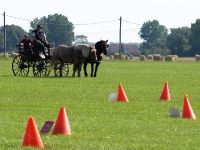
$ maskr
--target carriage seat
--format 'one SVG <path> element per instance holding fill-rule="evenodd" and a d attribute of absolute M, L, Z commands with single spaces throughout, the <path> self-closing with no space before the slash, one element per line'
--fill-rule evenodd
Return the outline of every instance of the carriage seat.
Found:
<path fill-rule="evenodd" d="M 32 54 L 32 44 L 31 43 L 29 44 L 30 48 L 29 49 L 25 49 L 24 46 L 23 42 L 22 44 L 21 42 L 19 47 L 19 43 L 16 43 L 16 47 L 17 47 L 19 51 L 18 50 L 19 53 L 28 54 Z"/>

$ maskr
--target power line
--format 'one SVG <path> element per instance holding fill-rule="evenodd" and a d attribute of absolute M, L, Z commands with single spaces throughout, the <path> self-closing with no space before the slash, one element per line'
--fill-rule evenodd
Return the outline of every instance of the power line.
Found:
<path fill-rule="evenodd" d="M 74 25 L 78 25 L 76 26 L 80 25 L 82 26 L 84 25 L 89 26 L 87 25 L 92 25 L 101 24 L 108 23 L 116 21 L 119 21 L 119 19 L 116 19 L 114 20 L 99 22 L 96 22 L 84 24 L 72 24 Z M 82 33 L 78 33 L 75 35 L 82 34 L 94 34 L 103 33 L 101 32 L 109 34 L 114 34 L 114 32 L 119 32 L 117 31 L 102 31 L 100 32 L 96 32 Z M 21 20 L 31 22 L 31 20 L 21 18 L 8 15 L 6 15 L 4 16 L 10 17 L 12 18 Z M 125 20 L 121 20 L 128 23 L 138 25 L 142 25 L 137 23 L 136 23 Z M 125 29 L 127 30 L 122 30 L 122 32 L 132 31 L 135 30 L 141 30 L 139 29 Z M 46 24 L 59 25 L 67 25 L 65 24 L 49 23 L 44 23 Z M 170 29 L 169 30 L 176 28 L 182 28 L 180 27 L 169 27 L 167 28 L 166 26 L 166 29 Z M 193 27 L 183 26 L 181 27 L 195 28 L 199 28 L 200 26 Z M 2 13 L 1 15 L 3 15 Z"/>
<path fill-rule="evenodd" d="M 107 23 L 112 22 L 119 20 L 120 19 L 116 19 L 114 20 L 107 21 L 101 22 L 97 22 L 85 24 L 73 24 L 76 25 L 86 25 L 99 24 Z M 8 15 L 5 16 L 9 17 L 21 20 L 28 21 L 30 22 L 32 20 L 29 20 L 21 18 Z M 50 23 L 46 23 L 44 24 L 48 24 L 61 25 L 65 25 L 67 24 L 62 24 Z"/>
<path fill-rule="evenodd" d="M 123 20 L 123 21 L 131 24 L 139 25 L 143 26 L 140 24 L 134 23 L 129 21 Z M 169 28 L 165 27 L 168 29 L 177 28 L 181 28 L 180 26 L 178 27 L 167 27 Z M 187 27 L 189 26 L 187 25 L 183 26 L 182 27 Z M 196 28 L 194 27 L 188 27 L 190 28 Z M 199 27 L 200 27 L 200 26 L 196 26 Z"/>
<path fill-rule="evenodd" d="M 105 32 L 101 31 L 103 32 L 89 32 L 81 33 L 77 32 L 74 34 L 79 35 L 93 35 L 91 36 L 95 35 L 93 36 L 97 35 L 101 35 L 103 33 L 105 35 L 118 35 L 119 34 L 118 31 L 113 31 Z M 130 34 L 136 31 L 137 33 L 139 30 L 140 29 L 136 30 L 127 30 L 121 31 L 125 34 Z"/>
<path fill-rule="evenodd" d="M 123 21 L 131 24 L 139 25 L 141 24 L 130 22 L 125 20 L 121 20 Z"/>
<path fill-rule="evenodd" d="M 12 16 L 6 15 L 5 16 L 17 19 L 21 20 L 30 21 L 32 20 L 29 20 L 25 19 Z"/>
<path fill-rule="evenodd" d="M 132 34 L 123 34 L 122 37 L 135 36 Z M 118 37 L 118 35 L 110 35 L 106 36 L 106 38 L 111 37 Z M 88 36 L 88 38 L 97 38 L 101 36 L 97 36 L 93 35 L 94 36 Z"/>
<path fill-rule="evenodd" d="M 106 21 L 102 22 L 98 22 L 83 24 L 73 24 L 76 25 L 91 25 L 100 24 L 112 22 L 117 21 L 119 21 L 119 19 L 115 19 L 115 20 Z M 7 15 L 5 16 L 10 17 L 12 18 L 26 21 L 31 22 L 32 20 L 25 19 L 13 16 Z M 130 22 L 131 21 L 121 20 L 128 23 L 137 25 L 141 25 L 141 24 Z M 45 24 L 60 25 L 65 25 L 67 24 L 63 24 L 49 23 L 45 23 Z M 178 28 L 182 28 L 180 27 L 169 27 L 166 29 Z M 188 27 L 191 28 L 197 28 L 198 27 L 199 28 L 200 26 L 199 26 L 195 27 Z M 129 29 L 132 30 L 139 30 L 137 29 Z M 3 15 L 2 13 L 1 15 Z M 187 25 L 186 26 L 187 28 Z"/>
<path fill-rule="evenodd" d="M 98 24 L 107 23 L 117 21 L 120 19 L 116 19 L 118 20 L 113 20 L 101 22 L 90 23 L 86 24 L 73 24 L 76 25 L 85 25 Z"/>
<path fill-rule="evenodd" d="M 139 29 L 125 29 L 127 30 L 122 30 L 123 32 L 126 31 L 130 31 L 137 30 L 141 30 Z"/>
<path fill-rule="evenodd" d="M 114 31 L 110 30 L 109 31 L 105 31 L 93 32 L 81 32 L 76 34 L 96 34 L 101 33 L 99 34 L 104 33 L 109 33 L 107 34 L 117 33 L 117 35 L 119 31 L 117 30 L 112 30 Z M 122 30 L 122 32 L 132 31 L 139 30 L 141 29 L 124 29 L 126 30 Z"/>

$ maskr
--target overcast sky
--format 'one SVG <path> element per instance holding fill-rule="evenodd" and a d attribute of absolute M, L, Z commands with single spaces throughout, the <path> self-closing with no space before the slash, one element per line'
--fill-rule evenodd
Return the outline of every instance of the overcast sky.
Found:
<path fill-rule="evenodd" d="M 200 0 L 136 0 L 138 1 L 130 0 L 85 0 L 36 0 L 32 1 L 24 0 L 0 0 L 0 7 L 1 13 L 0 20 L 0 26 L 3 26 L 3 12 L 6 11 L 6 25 L 14 24 L 20 26 L 28 31 L 30 26 L 29 21 L 22 20 L 11 17 L 23 18 L 21 19 L 32 20 L 35 18 L 40 18 L 47 15 L 56 13 L 64 15 L 74 24 L 75 29 L 74 30 L 76 36 L 82 34 L 88 37 L 89 42 L 95 42 L 101 39 L 107 39 L 111 42 L 119 42 L 119 27 L 120 23 L 119 18 L 122 17 L 122 42 L 142 42 L 138 34 L 140 28 L 143 23 L 147 21 L 158 20 L 160 24 L 164 25 L 168 28 L 174 28 L 179 27 L 186 26 L 190 27 L 191 23 L 195 22 L 197 18 L 200 18 Z M 79 24 L 89 24 L 87 25 L 77 25 Z M 91 24 L 96 23 L 98 24 Z"/>

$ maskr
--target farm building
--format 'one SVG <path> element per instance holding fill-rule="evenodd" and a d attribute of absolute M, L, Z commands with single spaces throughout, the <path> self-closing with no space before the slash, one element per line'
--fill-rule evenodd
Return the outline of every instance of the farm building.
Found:
<path fill-rule="evenodd" d="M 121 53 L 124 55 L 132 55 L 136 56 L 140 55 L 140 52 L 137 45 L 129 44 L 121 44 Z M 119 45 L 118 43 L 114 44 L 116 43 L 112 44 L 109 44 L 109 50 L 108 48 L 109 53 L 119 53 Z"/>

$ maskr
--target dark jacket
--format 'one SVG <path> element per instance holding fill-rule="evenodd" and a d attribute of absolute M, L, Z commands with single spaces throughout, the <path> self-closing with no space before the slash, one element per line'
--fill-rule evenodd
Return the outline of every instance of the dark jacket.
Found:
<path fill-rule="evenodd" d="M 43 31 L 39 32 L 37 31 L 39 30 L 34 30 L 31 32 L 35 34 L 35 38 L 41 42 L 43 43 L 45 38 L 45 33 Z"/>

